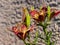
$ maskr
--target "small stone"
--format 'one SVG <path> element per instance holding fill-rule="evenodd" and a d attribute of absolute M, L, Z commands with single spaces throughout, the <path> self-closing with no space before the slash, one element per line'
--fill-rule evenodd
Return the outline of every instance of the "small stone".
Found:
<path fill-rule="evenodd" d="M 51 41 L 56 41 L 55 36 L 52 36 Z"/>
<path fill-rule="evenodd" d="M 57 36 L 54 38 L 57 40 L 59 40 L 59 37 Z"/>
<path fill-rule="evenodd" d="M 11 22 L 11 24 L 15 24 L 15 19 L 12 19 Z"/>
<path fill-rule="evenodd" d="M 4 43 L 0 41 L 0 45 L 4 45 Z"/>
<path fill-rule="evenodd" d="M 19 13 L 18 15 L 17 13 L 16 18 L 21 19 L 21 15 Z"/>
<path fill-rule="evenodd" d="M 57 35 L 59 35 L 59 32 L 54 33 Z"/>
<path fill-rule="evenodd" d="M 15 23 L 21 22 L 23 20 L 21 19 L 15 18 Z M 20 18 L 21 18 L 21 17 L 20 16 Z"/>
<path fill-rule="evenodd" d="M 58 43 L 55 45 L 59 45 L 60 44 L 60 40 L 56 42 Z"/>
<path fill-rule="evenodd" d="M 60 34 L 58 36 L 60 39 Z"/>
<path fill-rule="evenodd" d="M 55 24 L 55 30 L 58 31 L 58 26 L 59 25 Z"/>

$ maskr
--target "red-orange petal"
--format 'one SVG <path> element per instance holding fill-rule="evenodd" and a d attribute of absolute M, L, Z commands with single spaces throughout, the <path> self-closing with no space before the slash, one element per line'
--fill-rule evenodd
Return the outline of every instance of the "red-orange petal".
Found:
<path fill-rule="evenodd" d="M 58 12 L 52 12 L 51 14 L 51 18 L 52 18 L 56 16 L 60 13 L 60 11 L 56 11 Z"/>
<path fill-rule="evenodd" d="M 36 10 L 32 10 L 34 11 L 30 11 L 31 16 L 33 16 L 38 13 Z"/>
<path fill-rule="evenodd" d="M 15 34 L 19 34 L 17 33 L 19 32 L 16 26 L 13 26 L 12 29 Z"/>
<path fill-rule="evenodd" d="M 39 19 L 40 22 L 44 21 L 45 17 L 45 16 L 40 15 L 39 18 Z"/>
<path fill-rule="evenodd" d="M 55 13 L 54 17 L 58 15 L 60 12 L 60 11 L 59 11 L 55 12 Z"/>
<path fill-rule="evenodd" d="M 21 32 L 16 35 L 21 39 L 25 39 L 26 38 L 26 34 L 24 34 Z"/>
<path fill-rule="evenodd" d="M 42 10 L 43 10 L 47 11 L 47 7 L 42 7 L 41 11 Z"/>
<path fill-rule="evenodd" d="M 13 25 L 12 30 L 16 30 L 17 28 L 18 27 L 14 26 Z"/>

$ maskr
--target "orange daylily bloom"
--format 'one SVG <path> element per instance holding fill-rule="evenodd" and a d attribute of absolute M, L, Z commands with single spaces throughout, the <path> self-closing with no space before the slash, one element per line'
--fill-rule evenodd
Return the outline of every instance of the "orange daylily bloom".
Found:
<path fill-rule="evenodd" d="M 17 28 L 17 26 L 13 26 L 12 28 L 13 32 L 17 35 L 19 32 Z"/>
<path fill-rule="evenodd" d="M 25 39 L 28 33 L 33 30 L 33 27 L 31 27 L 28 29 L 24 24 L 20 24 L 17 26 L 12 27 L 12 29 L 17 36 L 21 39 Z"/>
<path fill-rule="evenodd" d="M 56 12 L 52 12 L 50 17 L 51 19 L 59 14 L 60 14 L 60 11 L 54 11 Z"/>
<path fill-rule="evenodd" d="M 35 10 L 31 11 L 30 13 L 32 17 L 33 18 L 37 21 L 44 21 L 46 15 L 44 10 L 42 10 L 39 12 Z"/>
<path fill-rule="evenodd" d="M 35 10 L 34 10 L 30 12 L 31 16 L 35 19 L 38 20 L 39 14 L 39 12 Z"/>
<path fill-rule="evenodd" d="M 34 19 L 39 22 L 40 20 L 40 22 L 44 21 L 48 10 L 47 11 L 47 7 L 42 7 L 42 8 L 39 12 L 35 10 L 30 11 L 30 13 L 33 19 Z M 51 14 L 50 19 L 53 17 L 57 16 L 60 12 L 60 11 L 56 10 L 58 9 L 52 9 L 51 7 L 50 11 L 51 9 Z"/>

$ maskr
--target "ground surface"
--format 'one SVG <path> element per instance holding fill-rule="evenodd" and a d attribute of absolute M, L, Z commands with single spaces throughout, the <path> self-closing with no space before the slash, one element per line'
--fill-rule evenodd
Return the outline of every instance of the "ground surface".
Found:
<path fill-rule="evenodd" d="M 42 5 L 43 1 L 43 0 L 0 0 L 0 45 L 24 45 L 24 43 L 20 40 L 19 39 L 14 33 L 9 30 L 10 29 L 11 29 L 11 27 L 15 25 L 16 23 L 21 22 L 21 17 L 23 13 L 22 12 L 22 7 L 27 7 L 29 10 L 31 5 L 35 6 L 35 8 L 41 7 L 39 6 Z M 48 27 L 50 30 L 51 28 L 54 34 L 53 36 L 54 36 L 53 40 L 57 41 L 55 45 L 60 45 L 60 15 L 56 17 L 55 16 L 54 20 L 53 20 L 51 25 L 49 26 L 51 27 Z M 47 5 L 51 5 L 49 6 L 54 7 L 60 9 L 60 0 L 44 0 L 45 4 Z M 44 45 L 43 42 L 42 44 L 40 40 L 39 42 L 39 45 Z M 8 29 L 6 28 L 10 28 L 9 29 Z M 53 4 L 54 2 L 54 6 Z"/>

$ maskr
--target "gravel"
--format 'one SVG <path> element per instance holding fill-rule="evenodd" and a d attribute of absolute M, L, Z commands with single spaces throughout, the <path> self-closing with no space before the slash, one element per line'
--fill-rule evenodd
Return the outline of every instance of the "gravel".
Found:
<path fill-rule="evenodd" d="M 50 5 L 52 7 L 56 7 L 54 8 L 60 9 L 60 0 L 43 0 L 45 1 L 41 0 L 0 0 L 0 45 L 24 45 L 23 41 L 18 38 L 11 30 L 11 27 L 15 25 L 16 25 L 16 23 L 23 21 L 21 19 L 23 14 L 22 11 L 22 7 L 27 7 L 29 10 L 31 6 L 35 6 L 33 7 L 38 8 L 44 3 L 47 5 Z M 52 24 L 47 28 L 50 28 L 53 32 L 53 37 L 56 42 L 56 44 L 54 45 L 60 45 L 60 13 L 58 16 L 53 19 L 52 20 Z M 43 42 L 39 41 L 38 44 L 39 45 L 45 45 Z M 41 32 L 42 32 L 42 31 L 41 30 Z M 40 38 L 40 40 L 41 40 L 41 39 Z"/>

